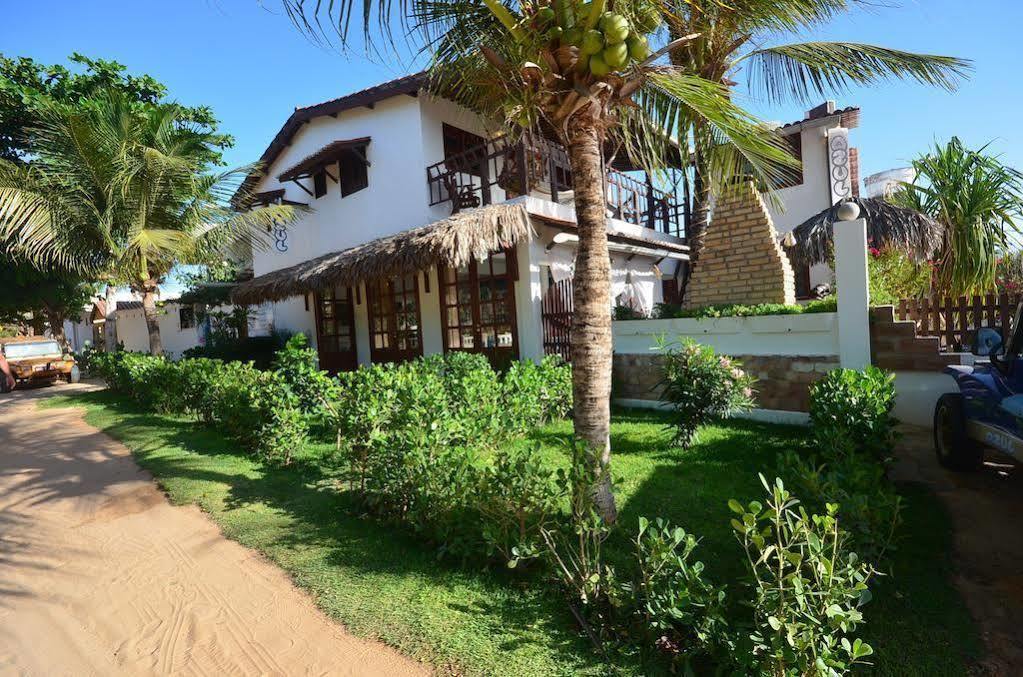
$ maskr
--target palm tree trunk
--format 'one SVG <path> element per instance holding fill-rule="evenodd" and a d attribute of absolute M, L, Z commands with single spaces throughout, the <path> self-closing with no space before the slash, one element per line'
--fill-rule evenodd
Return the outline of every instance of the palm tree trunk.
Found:
<path fill-rule="evenodd" d="M 158 356 L 163 354 L 162 343 L 155 300 L 155 294 L 158 287 L 154 281 L 150 280 L 142 286 L 142 304 L 148 332 L 150 351 L 152 355 Z"/>
<path fill-rule="evenodd" d="M 607 523 L 614 523 L 617 515 L 610 479 L 610 410 L 612 350 L 610 282 L 611 271 L 606 228 L 606 212 L 600 133 L 592 112 L 580 111 L 568 122 L 568 152 L 571 166 L 579 241 L 573 282 L 574 292 L 571 350 L 573 369 L 574 427 L 577 440 L 586 445 L 588 457 L 594 465 L 597 480 L 591 489 L 594 505 Z"/>
<path fill-rule="evenodd" d="M 114 352 L 117 347 L 116 314 L 117 306 L 116 294 L 117 290 L 115 285 L 109 283 L 106 288 L 105 301 L 104 345 L 107 352 Z"/>

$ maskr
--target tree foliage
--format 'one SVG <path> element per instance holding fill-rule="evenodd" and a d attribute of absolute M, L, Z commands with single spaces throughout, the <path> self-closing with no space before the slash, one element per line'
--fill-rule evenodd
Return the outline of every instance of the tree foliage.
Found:
<path fill-rule="evenodd" d="M 947 143 L 935 145 L 932 150 L 912 162 L 917 177 L 912 184 L 907 184 L 890 199 L 897 204 L 929 215 L 945 227 L 944 242 L 935 259 L 935 292 L 955 296 L 987 293 L 995 289 L 998 261 L 1010 244 L 1010 235 L 1020 233 L 1020 220 L 1023 216 L 1023 173 L 1002 163 L 999 157 L 988 152 L 988 146 L 972 151 L 956 136 Z"/>
<path fill-rule="evenodd" d="M 37 121 L 35 109 L 42 98 L 70 105 L 77 105 L 114 91 L 139 104 L 154 104 L 165 102 L 168 93 L 166 86 L 151 76 L 129 74 L 124 65 L 115 61 L 93 59 L 75 52 L 69 57 L 70 67 L 59 64 L 45 65 L 27 57 L 9 57 L 0 53 L 0 158 L 12 161 L 23 161 L 32 154 L 32 131 Z M 205 161 L 214 164 L 222 164 L 221 152 L 233 145 L 233 137 L 218 131 L 219 122 L 209 106 L 179 106 L 179 118 L 182 124 L 193 128 L 196 134 L 203 136 L 207 145 Z"/>

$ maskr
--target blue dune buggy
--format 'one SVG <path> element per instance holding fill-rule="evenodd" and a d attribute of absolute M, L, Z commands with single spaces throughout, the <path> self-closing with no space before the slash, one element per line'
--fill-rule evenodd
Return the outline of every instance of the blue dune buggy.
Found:
<path fill-rule="evenodd" d="M 972 366 L 952 365 L 945 370 L 957 381 L 959 392 L 942 395 L 936 405 L 934 417 L 934 437 L 936 454 L 941 464 L 950 469 L 963 471 L 976 469 L 983 463 L 985 448 L 992 448 L 1009 456 L 1018 462 L 1023 462 L 1023 370 L 1021 317 L 1023 307 L 1021 303 L 1016 312 L 1012 325 L 1005 334 L 993 328 L 982 328 L 977 331 L 973 343 L 973 354 L 981 359 Z"/>

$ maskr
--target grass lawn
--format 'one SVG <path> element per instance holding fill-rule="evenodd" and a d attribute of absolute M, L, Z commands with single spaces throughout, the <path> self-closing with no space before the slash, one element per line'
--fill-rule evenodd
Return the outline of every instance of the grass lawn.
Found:
<path fill-rule="evenodd" d="M 310 445 L 291 468 L 276 470 L 263 467 L 218 434 L 189 420 L 151 414 L 112 394 L 98 392 L 52 398 L 46 406 L 86 406 L 88 422 L 125 443 L 177 504 L 196 504 L 208 513 L 227 536 L 261 552 L 284 569 L 331 615 L 357 634 L 380 639 L 445 671 L 513 675 L 602 674 L 608 671 L 576 631 L 562 600 L 501 570 L 439 561 L 434 550 L 402 531 L 358 516 L 350 499 L 328 488 L 330 469 L 317 461 L 331 446 Z M 625 541 L 640 516 L 662 516 L 702 537 L 699 554 L 715 582 L 733 582 L 743 574 L 739 548 L 731 536 L 727 498 L 761 498 L 757 472 L 774 469 L 777 452 L 805 442 L 801 429 L 735 421 L 702 429 L 698 444 L 687 454 L 670 447 L 660 413 L 629 411 L 616 414 L 612 430 L 617 493 L 625 534 L 619 530 L 608 546 L 611 560 L 625 557 Z M 916 487 L 905 487 L 907 510 L 904 537 L 895 556 L 893 575 L 874 584 L 874 601 L 866 610 L 865 637 L 876 649 L 876 675 L 962 675 L 981 646 L 975 629 L 949 579 L 951 534 L 938 499 Z M 532 436 L 552 463 L 563 463 L 571 424 L 562 422 L 544 428 Z M 645 672 L 640 665 L 620 665 L 622 674 Z"/>

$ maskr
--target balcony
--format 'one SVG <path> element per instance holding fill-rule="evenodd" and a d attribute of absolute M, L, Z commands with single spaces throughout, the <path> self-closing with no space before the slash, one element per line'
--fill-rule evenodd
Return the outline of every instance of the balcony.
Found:
<path fill-rule="evenodd" d="M 523 194 L 561 204 L 573 205 L 570 164 L 565 147 L 536 136 L 525 136 L 515 144 L 502 136 L 465 150 L 427 168 L 430 205 L 451 204 L 452 212 L 500 202 Z M 648 173 L 608 168 L 605 181 L 605 195 L 609 217 L 685 239 L 690 217 L 687 181 L 681 176 L 684 194 L 680 200 L 677 189 L 667 190 L 655 185 Z M 642 173 L 642 181 L 634 175 Z"/>

